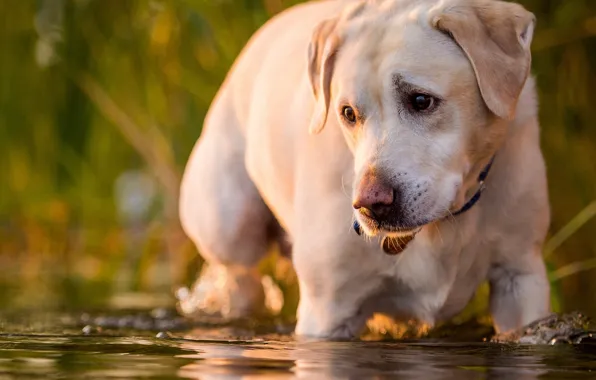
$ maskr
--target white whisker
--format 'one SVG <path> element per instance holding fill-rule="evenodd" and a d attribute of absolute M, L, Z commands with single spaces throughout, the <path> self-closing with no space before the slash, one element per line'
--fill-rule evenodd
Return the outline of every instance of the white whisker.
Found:
<path fill-rule="evenodd" d="M 346 188 L 344 180 L 344 176 L 342 174 L 341 181 L 341 186 L 343 194 L 351 201 L 351 197 L 346 190 Z"/>
<path fill-rule="evenodd" d="M 441 244 L 445 245 L 444 244 L 444 240 L 441 232 L 439 227 L 437 223 L 434 224 L 437 231 L 440 239 L 441 239 Z"/>

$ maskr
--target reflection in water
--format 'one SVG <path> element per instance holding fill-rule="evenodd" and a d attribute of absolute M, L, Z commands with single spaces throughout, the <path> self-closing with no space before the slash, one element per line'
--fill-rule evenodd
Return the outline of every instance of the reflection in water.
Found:
<path fill-rule="evenodd" d="M 197 352 L 183 357 L 197 359 L 192 363 L 182 366 L 178 372 L 179 377 L 198 379 L 213 379 L 234 378 L 251 379 L 266 374 L 275 378 L 376 378 L 394 376 L 403 379 L 501 379 L 524 380 L 536 379 L 546 374 L 556 375 L 576 371 L 575 375 L 585 374 L 587 379 L 592 375 L 586 367 L 576 368 L 576 361 L 588 360 L 587 356 L 581 359 L 572 347 L 517 347 L 493 344 L 391 343 L 361 342 L 260 342 L 251 344 L 227 345 L 205 342 L 182 341 L 179 347 L 189 350 Z M 588 362 L 583 363 L 596 372 L 596 365 Z"/>
<path fill-rule="evenodd" d="M 291 378 L 312 379 L 379 378 L 394 377 L 402 379 L 496 379 L 530 380 L 542 378 L 593 378 L 596 371 L 596 345 L 527 346 L 479 343 L 451 343 L 427 340 L 394 342 L 381 341 L 373 342 L 352 341 L 336 342 L 297 340 L 286 334 L 262 334 L 253 329 L 203 327 L 178 333 L 156 333 L 148 330 L 106 329 L 86 330 L 87 336 L 79 328 L 67 327 L 58 323 L 24 323 L 22 318 L 16 325 L 0 318 L 0 379 L 17 377 L 102 379 L 107 378 L 155 378 L 216 379 Z"/>
<path fill-rule="evenodd" d="M 541 378 L 545 375 L 556 376 L 572 376 L 576 378 L 593 378 L 596 367 L 594 351 L 590 352 L 590 347 L 552 346 L 510 346 L 498 344 L 452 344 L 419 342 L 399 343 L 361 342 L 263 342 L 223 345 L 219 343 L 186 340 L 180 343 L 180 347 L 197 353 L 183 355 L 196 361 L 182 366 L 178 372 L 179 377 L 198 379 L 212 379 L 233 378 L 252 379 L 266 374 L 274 378 L 375 378 L 395 376 L 401 379 L 498 379 L 529 380 Z"/>

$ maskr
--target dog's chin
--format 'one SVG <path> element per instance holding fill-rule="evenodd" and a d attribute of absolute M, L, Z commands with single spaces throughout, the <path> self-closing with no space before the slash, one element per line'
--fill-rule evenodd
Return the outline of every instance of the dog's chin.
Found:
<path fill-rule="evenodd" d="M 363 215 L 359 215 L 357 219 L 365 235 L 372 237 L 377 236 L 381 236 L 381 247 L 386 254 L 391 255 L 396 255 L 402 253 L 413 240 L 415 237 L 428 223 L 406 228 L 389 225 L 383 223 L 379 223 L 373 219 Z"/>
<path fill-rule="evenodd" d="M 414 236 L 427 225 L 421 225 L 416 227 L 407 229 L 399 228 L 395 229 L 390 227 L 388 228 L 386 227 L 378 231 L 385 236 L 393 238 L 404 238 L 410 236 Z"/>

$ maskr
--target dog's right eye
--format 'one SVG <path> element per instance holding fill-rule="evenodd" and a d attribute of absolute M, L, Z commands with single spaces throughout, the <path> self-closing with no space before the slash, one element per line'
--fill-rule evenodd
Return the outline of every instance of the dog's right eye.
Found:
<path fill-rule="evenodd" d="M 349 122 L 351 123 L 355 123 L 356 121 L 356 116 L 355 112 L 353 108 L 349 106 L 344 106 L 342 110 L 342 114 L 345 119 Z"/>
<path fill-rule="evenodd" d="M 435 98 L 429 95 L 421 93 L 415 93 L 410 95 L 408 101 L 410 108 L 417 112 L 423 112 L 432 110 L 435 106 L 436 100 Z"/>

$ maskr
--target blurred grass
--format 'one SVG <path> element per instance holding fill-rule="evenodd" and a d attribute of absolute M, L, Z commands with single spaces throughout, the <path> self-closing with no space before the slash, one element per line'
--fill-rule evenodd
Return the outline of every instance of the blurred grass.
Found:
<path fill-rule="evenodd" d="M 167 1 L 113 0 L 49 0 L 29 1 L 7 0 L 0 3 L 0 122 L 0 224 L 0 303 L 5 306 L 48 305 L 62 307 L 104 305 L 116 294 L 131 292 L 171 294 L 172 287 L 192 281 L 202 262 L 178 226 L 176 205 L 179 178 L 192 146 L 200 134 L 205 111 L 233 61 L 252 33 L 271 16 L 299 1 L 271 0 L 216 1 L 196 0 Z M 553 286 L 553 306 L 560 311 L 580 309 L 596 316 L 596 304 L 585 303 L 596 290 L 594 275 L 596 252 L 594 205 L 596 198 L 596 113 L 590 91 L 596 84 L 596 10 L 591 0 L 525 0 L 521 2 L 539 17 L 534 44 L 534 70 L 539 86 L 542 141 L 548 167 L 553 233 L 545 248 Z M 290 267 L 271 258 L 262 265 L 293 296 L 283 312 L 290 313 L 295 306 L 296 289 Z M 479 289 L 478 296 L 461 318 L 486 308 L 486 288 Z"/>

